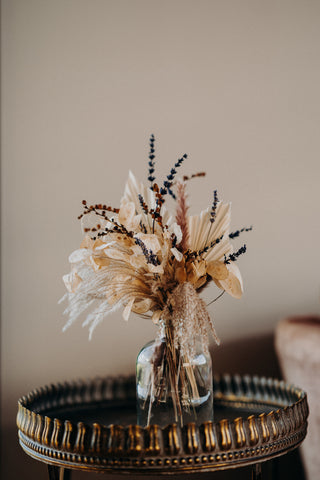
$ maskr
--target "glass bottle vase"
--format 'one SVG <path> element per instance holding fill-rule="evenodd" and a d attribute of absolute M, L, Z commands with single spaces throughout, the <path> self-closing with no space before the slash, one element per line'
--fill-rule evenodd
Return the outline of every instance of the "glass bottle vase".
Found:
<path fill-rule="evenodd" d="M 138 425 L 145 427 L 151 424 L 156 424 L 162 427 L 175 423 L 182 426 L 190 422 L 194 422 L 199 425 L 206 421 L 213 421 L 213 388 L 212 365 L 210 353 L 204 350 L 200 341 L 195 341 L 193 350 L 187 353 L 178 345 L 174 345 L 171 339 L 163 335 L 156 340 L 150 342 L 144 346 L 138 355 L 136 365 L 137 413 Z"/>

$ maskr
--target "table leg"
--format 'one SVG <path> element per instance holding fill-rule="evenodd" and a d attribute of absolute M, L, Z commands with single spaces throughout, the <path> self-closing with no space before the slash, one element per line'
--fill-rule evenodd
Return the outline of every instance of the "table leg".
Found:
<path fill-rule="evenodd" d="M 272 479 L 278 479 L 279 477 L 279 458 L 276 458 L 271 461 L 272 466 Z"/>
<path fill-rule="evenodd" d="M 261 467 L 261 463 L 258 463 L 252 466 L 252 480 L 262 480 L 262 474 Z"/>
<path fill-rule="evenodd" d="M 63 468 L 58 466 L 48 465 L 48 468 L 49 480 L 70 480 L 71 478 L 71 470 Z"/>

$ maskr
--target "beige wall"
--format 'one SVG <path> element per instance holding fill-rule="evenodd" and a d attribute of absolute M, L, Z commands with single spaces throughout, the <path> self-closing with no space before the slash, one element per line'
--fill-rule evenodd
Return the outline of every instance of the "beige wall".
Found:
<path fill-rule="evenodd" d="M 61 278 L 68 269 L 67 255 L 82 241 L 78 218 L 82 199 L 118 205 L 129 168 L 145 180 L 149 134 L 154 132 L 157 142 L 157 173 L 161 179 L 181 153 L 189 153 L 184 173 L 205 170 L 208 177 L 190 184 L 191 211 L 196 212 L 208 205 L 215 187 L 222 198 L 233 203 L 233 227 L 254 224 L 254 231 L 243 238 L 248 247 L 248 254 L 239 261 L 245 284 L 245 295 L 240 302 L 226 296 L 210 307 L 219 335 L 226 344 L 245 337 L 271 333 L 278 319 L 288 314 L 319 312 L 320 277 L 319 272 L 319 229 L 320 1 L 307 1 L 119 0 L 3 0 L 2 5 L 3 136 L 2 141 L 2 390 L 3 428 L 13 428 L 17 398 L 36 386 L 66 379 L 132 371 L 138 349 L 154 335 L 154 327 L 145 320 L 133 318 L 126 324 L 117 314 L 98 327 L 91 343 L 80 323 L 62 334 L 63 307 L 56 302 L 65 293 Z M 208 300 L 215 297 L 213 288 L 205 294 Z"/>

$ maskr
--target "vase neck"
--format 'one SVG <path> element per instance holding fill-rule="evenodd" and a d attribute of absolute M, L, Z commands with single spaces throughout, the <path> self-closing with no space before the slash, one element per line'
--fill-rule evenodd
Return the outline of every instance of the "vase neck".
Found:
<path fill-rule="evenodd" d="M 175 330 L 170 320 L 165 320 L 167 321 L 162 321 L 159 326 L 158 338 L 162 339 L 160 340 L 162 341 L 173 340 L 175 336 Z"/>

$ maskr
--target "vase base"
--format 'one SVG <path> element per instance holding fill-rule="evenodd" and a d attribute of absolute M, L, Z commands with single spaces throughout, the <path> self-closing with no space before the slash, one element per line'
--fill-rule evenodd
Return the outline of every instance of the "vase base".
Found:
<path fill-rule="evenodd" d="M 138 425 L 144 427 L 154 424 L 164 427 L 169 424 L 176 424 L 182 427 L 188 423 L 194 422 L 198 425 L 208 421 L 213 421 L 213 399 L 211 394 L 200 398 L 196 405 L 192 405 L 188 408 L 184 408 L 184 412 L 176 412 L 172 401 L 154 403 L 150 405 L 150 399 L 144 402 L 140 399 L 138 405 Z"/>

